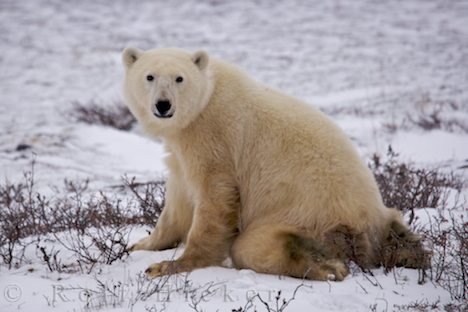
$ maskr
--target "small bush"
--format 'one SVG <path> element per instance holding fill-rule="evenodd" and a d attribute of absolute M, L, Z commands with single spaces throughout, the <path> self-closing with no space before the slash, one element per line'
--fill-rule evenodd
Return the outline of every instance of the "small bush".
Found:
<path fill-rule="evenodd" d="M 442 210 L 430 218 L 430 226 L 424 228 L 419 231 L 424 238 L 432 253 L 432 265 L 430 271 L 431 279 L 450 293 L 452 299 L 463 301 L 468 299 L 468 220 L 463 219 L 463 214 L 455 216 L 456 211 Z"/>
<path fill-rule="evenodd" d="M 10 268 L 17 267 L 23 262 L 25 249 L 31 243 L 27 243 L 21 240 L 29 236 L 37 234 L 43 234 L 49 231 L 47 214 L 50 203 L 49 199 L 35 192 L 34 177 L 34 160 L 31 171 L 24 174 L 23 181 L 16 184 L 9 183 L 8 181 L 4 184 L 0 184 L 0 255 L 2 262 Z"/>
<path fill-rule="evenodd" d="M 34 171 L 34 161 L 32 170 L 24 175 L 23 181 L 16 183 L 6 182 L 0 185 L 0 261 L 10 268 L 21 266 L 25 260 L 25 249 L 32 245 L 36 246 L 36 254 L 48 267 L 51 271 L 64 271 L 70 265 L 61 261 L 60 251 L 50 247 L 46 242 L 51 240 L 51 235 L 59 246 L 75 255 L 76 263 L 82 272 L 91 272 L 96 264 L 110 264 L 126 255 L 128 239 L 133 225 L 154 225 L 164 205 L 164 182 L 137 183 L 134 179 L 125 179 L 122 188 L 127 190 L 131 198 L 122 198 L 121 191 L 114 193 L 88 191 L 88 181 L 75 182 L 64 180 L 64 190 L 57 190 L 57 194 L 49 197 L 42 195 L 35 190 Z"/>
<path fill-rule="evenodd" d="M 399 161 L 397 153 L 389 146 L 386 159 L 374 155 L 369 166 L 373 172 L 379 186 L 385 205 L 389 207 L 393 207 L 405 213 L 409 213 L 409 222 L 413 228 L 422 238 L 425 244 L 432 253 L 432 261 L 429 274 L 431 279 L 449 292 L 454 300 L 466 300 L 468 291 L 468 223 L 459 212 L 463 210 L 465 203 L 460 203 L 460 194 L 464 186 L 461 178 L 451 173 L 444 173 L 436 169 L 418 169 L 409 164 Z M 417 208 L 434 208 L 435 214 L 429 216 L 429 224 L 415 224 L 416 219 L 416 212 Z"/>
<path fill-rule="evenodd" d="M 448 132 L 468 134 L 468 125 L 466 122 L 466 116 L 467 109 L 466 104 L 456 102 L 451 100 L 435 99 L 426 93 L 421 95 L 416 101 L 407 104 L 414 107 L 412 110 L 407 112 L 404 116 L 397 118 L 394 116 L 388 121 L 383 123 L 384 129 L 391 133 L 394 133 L 400 130 L 408 130 L 421 129 L 425 131 L 440 130 Z"/>
<path fill-rule="evenodd" d="M 415 115 L 408 115 L 408 119 L 411 124 L 415 125 L 424 130 L 431 130 L 440 129 L 452 132 L 457 132 L 468 133 L 468 127 L 463 117 L 462 117 L 454 113 L 465 110 L 460 105 L 452 101 L 434 100 L 427 94 L 423 94 L 420 100 L 416 104 L 417 111 Z"/>
<path fill-rule="evenodd" d="M 403 212 L 411 212 L 410 225 L 414 217 L 414 209 L 419 208 L 436 208 L 444 206 L 452 189 L 459 193 L 463 186 L 462 180 L 454 174 L 445 174 L 436 169 L 424 169 L 416 168 L 410 164 L 401 162 L 398 158 L 399 155 L 389 146 L 387 152 L 386 158 L 383 159 L 376 154 L 373 155 L 369 167 L 373 172 L 381 193 L 384 203 L 388 207 L 393 207 Z"/>
<path fill-rule="evenodd" d="M 440 300 L 437 300 L 433 302 L 429 302 L 426 298 L 426 300 L 417 301 L 409 303 L 410 304 L 400 305 L 395 305 L 394 307 L 395 311 L 415 311 L 424 312 L 435 311 L 440 309 Z"/>
<path fill-rule="evenodd" d="M 122 103 L 118 102 L 111 106 L 101 106 L 93 102 L 87 105 L 84 105 L 78 102 L 73 102 L 72 116 L 75 120 L 89 124 L 94 124 L 108 126 L 121 130 L 130 130 L 137 121 L 127 107 Z"/>
<path fill-rule="evenodd" d="M 165 190 L 163 182 L 136 182 L 135 177 L 131 178 L 123 176 L 124 187 L 131 191 L 131 192 L 137 200 L 139 204 L 139 218 L 140 216 L 139 224 L 155 224 L 165 204 Z"/>

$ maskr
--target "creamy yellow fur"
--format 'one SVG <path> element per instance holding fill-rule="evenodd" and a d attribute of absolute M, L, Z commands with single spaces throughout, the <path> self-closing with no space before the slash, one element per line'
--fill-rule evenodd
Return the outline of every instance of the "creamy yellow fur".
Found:
<path fill-rule="evenodd" d="M 170 174 L 167 184 L 166 205 L 152 234 L 138 242 L 132 249 L 158 250 L 174 246 L 181 241 L 186 243 L 185 251 L 179 259 L 153 265 L 146 271 L 151 277 L 219 264 L 230 254 L 236 267 L 253 269 L 262 272 L 320 279 L 342 279 L 347 275 L 346 258 L 325 245 L 334 245 L 335 229 L 341 229 L 358 240 L 359 256 L 365 258 L 366 266 L 379 264 L 381 245 L 389 231 L 391 221 L 402 222 L 399 213 L 384 206 L 373 175 L 360 158 L 350 141 L 339 127 L 317 109 L 255 81 L 235 66 L 209 57 L 204 51 L 193 54 L 178 49 L 158 49 L 144 52 L 133 48 L 127 48 L 123 55 L 126 72 L 124 91 L 127 104 L 148 134 L 163 140 L 168 152 L 167 163 Z M 170 100 L 174 110 L 174 117 L 163 119 L 154 116 L 154 105 L 161 98 Z M 174 81 L 177 76 L 183 77 L 185 82 L 179 84 Z M 156 77 L 149 83 L 145 78 L 149 73 Z M 336 249 L 342 248 L 337 241 Z"/>

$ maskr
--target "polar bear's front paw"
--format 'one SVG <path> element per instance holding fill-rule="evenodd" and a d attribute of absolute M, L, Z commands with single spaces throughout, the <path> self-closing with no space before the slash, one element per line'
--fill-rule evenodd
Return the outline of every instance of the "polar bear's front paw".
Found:
<path fill-rule="evenodd" d="M 170 275 L 176 273 L 176 264 L 172 261 L 164 261 L 162 262 L 153 264 L 146 269 L 145 272 L 149 278 L 154 278 L 166 275 Z"/>
<path fill-rule="evenodd" d="M 195 268 L 180 261 L 174 260 L 176 261 L 165 261 L 158 263 L 153 264 L 146 269 L 145 272 L 149 278 L 154 278 L 162 276 L 191 271 Z"/>
<path fill-rule="evenodd" d="M 154 245 L 152 242 L 151 237 L 152 236 L 149 236 L 142 239 L 136 243 L 130 246 L 127 250 L 130 252 L 141 250 L 148 250 L 152 251 L 155 250 Z"/>

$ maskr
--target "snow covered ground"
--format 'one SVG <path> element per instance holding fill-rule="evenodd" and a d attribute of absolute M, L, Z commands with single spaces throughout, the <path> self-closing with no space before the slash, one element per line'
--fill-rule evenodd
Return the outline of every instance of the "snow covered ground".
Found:
<path fill-rule="evenodd" d="M 390 143 L 404 160 L 411 160 L 418 166 L 441 166 L 468 178 L 468 2 L 460 0 L 444 1 L 433 0 L 389 1 L 355 0 L 351 1 L 261 0 L 160 1 L 90 0 L 76 1 L 44 0 L 1 0 L 0 9 L 0 180 L 17 181 L 29 168 L 34 153 L 36 160 L 35 172 L 39 187 L 45 189 L 62 184 L 63 178 L 78 179 L 90 178 L 93 189 L 105 189 L 119 183 L 122 175 L 134 176 L 143 181 L 156 180 L 164 176 L 163 150 L 160 144 L 146 138 L 136 129 L 130 132 L 73 122 L 71 116 L 72 102 L 112 105 L 120 101 L 123 72 L 120 60 L 121 50 L 130 44 L 144 49 L 172 46 L 190 49 L 203 48 L 213 55 L 238 64 L 258 79 L 318 106 L 327 113 L 351 136 L 365 160 L 374 153 L 384 153 Z M 0 311 L 74 311 L 99 309 L 100 305 L 87 299 L 85 289 L 99 289 L 96 278 L 113 287 L 118 284 L 120 296 L 101 297 L 100 303 L 106 311 L 130 311 L 138 286 L 137 275 L 151 263 L 174 256 L 174 250 L 162 252 L 136 252 L 124 261 L 105 266 L 97 274 L 68 274 L 49 273 L 40 260 L 11 271 L 0 265 Z M 398 305 L 427 300 L 451 303 L 450 293 L 433 283 L 417 285 L 418 273 L 413 270 L 399 269 L 387 275 L 380 269 L 374 271 L 374 278 L 359 273 L 339 283 L 305 282 L 285 311 L 391 311 Z M 169 301 L 155 295 L 144 301 L 136 300 L 134 311 L 160 311 L 165 303 L 167 311 L 194 311 L 193 301 L 183 289 L 200 287 L 199 293 L 209 293 L 198 304 L 199 311 L 230 311 L 246 305 L 248 296 L 258 293 L 271 307 L 275 306 L 277 291 L 282 289 L 281 298 L 289 299 L 301 281 L 226 268 L 209 268 L 195 271 L 187 277 L 174 277 L 163 286 L 171 296 Z M 142 229 L 131 233 L 133 242 L 146 234 Z M 257 298 L 254 302 L 260 312 L 265 307 Z M 32 147 L 27 149 L 18 148 L 21 143 Z"/>

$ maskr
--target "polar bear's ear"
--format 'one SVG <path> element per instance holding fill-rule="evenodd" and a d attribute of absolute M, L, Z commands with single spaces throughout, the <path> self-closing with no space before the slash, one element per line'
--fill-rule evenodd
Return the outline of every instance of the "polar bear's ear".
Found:
<path fill-rule="evenodd" d="M 136 62 L 143 52 L 143 51 L 133 47 L 127 47 L 123 52 L 122 59 L 124 64 L 126 68 L 128 68 Z"/>
<path fill-rule="evenodd" d="M 204 70 L 207 66 L 209 61 L 209 57 L 207 53 L 205 51 L 201 51 L 201 50 L 196 52 L 192 55 L 192 59 L 195 64 L 200 70 Z"/>

